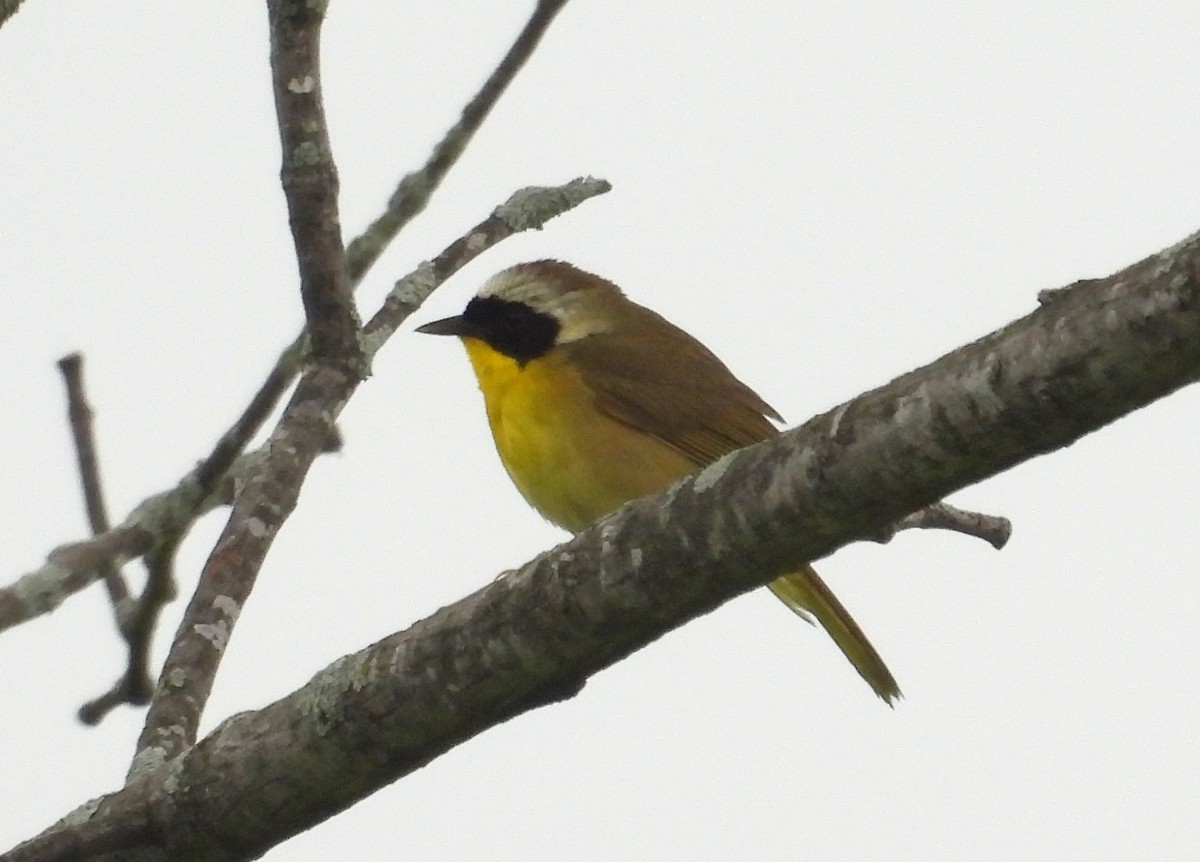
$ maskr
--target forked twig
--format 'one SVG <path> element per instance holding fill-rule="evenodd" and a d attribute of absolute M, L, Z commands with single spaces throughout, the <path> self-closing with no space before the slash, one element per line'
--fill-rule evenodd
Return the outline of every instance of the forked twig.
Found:
<path fill-rule="evenodd" d="M 230 517 L 201 573 L 199 583 L 182 620 L 160 677 L 130 771 L 130 777 L 183 751 L 195 742 L 199 722 L 225 647 L 273 540 L 295 505 L 307 470 L 328 442 L 335 421 L 361 380 L 331 364 L 314 363 L 303 373 L 290 402 L 235 499 Z M 414 308 L 451 275 L 493 245 L 518 232 L 539 227 L 546 221 L 611 188 L 604 180 L 581 178 L 559 187 L 522 189 L 493 211 L 492 215 L 395 285 L 379 311 L 365 327 L 361 343 L 368 358 L 377 351 Z"/>
<path fill-rule="evenodd" d="M 48 612 L 102 575 L 104 565 L 118 566 L 142 555 L 157 546 L 176 546 L 195 520 L 219 501 L 229 503 L 230 473 L 243 473 L 233 465 L 295 380 L 307 351 L 307 332 L 302 332 L 285 349 L 243 412 L 194 471 L 181 479 L 175 488 L 147 499 L 116 528 L 94 538 L 72 543 L 52 552 L 43 566 L 23 575 L 9 586 L 0 588 L 0 632 Z M 347 257 L 352 282 L 356 286 L 398 232 L 421 212 L 505 90 L 524 65 L 566 0 L 542 0 L 496 69 L 464 109 L 460 119 L 437 144 L 423 167 L 405 177 L 391 195 L 386 209 L 364 234 L 349 243 Z M 331 432 L 327 447 L 336 446 L 336 433 Z"/>

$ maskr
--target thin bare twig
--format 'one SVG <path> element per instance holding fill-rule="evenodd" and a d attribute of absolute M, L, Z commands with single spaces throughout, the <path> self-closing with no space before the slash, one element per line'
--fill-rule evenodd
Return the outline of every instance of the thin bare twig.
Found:
<path fill-rule="evenodd" d="M 365 325 L 363 331 L 364 348 L 370 358 L 410 314 L 420 306 L 436 286 L 484 251 L 515 233 L 542 227 L 545 222 L 575 207 L 590 198 L 609 191 L 612 187 L 606 180 L 583 176 L 558 187 L 531 186 L 514 192 L 507 201 L 496 208 L 490 217 L 452 243 L 438 256 L 395 283 L 380 309 Z"/>
<path fill-rule="evenodd" d="M 113 709 L 121 704 L 142 705 L 148 704 L 155 688 L 150 671 L 150 648 L 162 609 L 176 597 L 173 569 L 175 554 L 182 539 L 182 535 L 160 541 L 145 557 L 148 574 L 145 588 L 127 618 L 125 634 L 130 651 L 126 671 L 106 693 L 80 706 L 78 718 L 86 725 L 96 725 Z"/>
<path fill-rule="evenodd" d="M 95 724 L 113 708 L 123 703 L 146 703 L 152 687 L 148 669 L 149 642 L 154 628 L 134 623 L 147 617 L 145 607 L 150 596 L 150 586 L 138 602 L 132 601 L 124 578 L 111 559 L 101 559 L 98 566 L 109 593 L 119 631 L 129 647 L 130 658 L 126 670 L 119 680 L 103 695 L 84 704 L 79 711 L 79 717 L 85 724 Z M 92 424 L 92 412 L 87 400 L 83 382 L 82 357 L 78 352 L 59 359 L 58 366 L 63 375 L 67 390 L 69 418 L 77 453 L 88 518 L 94 535 L 99 536 L 109 533 L 110 527 L 102 492 Z M 153 609 L 151 618 L 157 618 L 157 609 Z"/>
<path fill-rule="evenodd" d="M 504 57 L 472 99 L 464 106 L 459 121 L 449 129 L 435 147 L 423 167 L 405 176 L 392 194 L 383 213 L 359 236 L 348 245 L 347 253 L 352 281 L 358 282 L 405 225 L 424 210 L 431 197 L 463 152 L 494 106 L 537 47 L 548 28 L 568 0 L 540 0 L 531 16 Z"/>
<path fill-rule="evenodd" d="M 236 499 L 229 519 L 201 573 L 198 587 L 186 610 L 159 679 L 130 771 L 130 777 L 180 753 L 195 743 L 199 722 L 225 647 L 273 540 L 293 509 L 309 466 L 329 442 L 334 423 L 361 379 L 332 365 L 314 363 L 302 374 L 292 398 Z M 371 354 L 378 350 L 416 303 L 478 254 L 515 233 L 535 227 L 610 187 L 603 180 L 579 179 L 560 187 L 521 190 L 476 227 L 397 285 L 367 328 L 363 347 Z"/>
<path fill-rule="evenodd" d="M 195 469 L 195 481 L 206 498 L 210 495 L 254 436 L 259 431 L 295 378 L 301 366 L 306 337 L 302 334 L 282 351 L 278 360 L 237 420 L 224 432 L 212 451 Z"/>
<path fill-rule="evenodd" d="M 68 416 L 74 442 L 88 520 L 93 535 L 106 534 L 110 526 L 102 491 L 93 427 L 93 413 L 87 399 L 83 379 L 83 359 L 81 354 L 76 352 L 63 357 L 57 364 L 65 383 L 68 405 Z M 102 577 L 112 603 L 119 630 L 124 634 L 123 608 L 129 597 L 129 591 L 123 576 L 113 564 L 107 563 L 101 566 Z"/>

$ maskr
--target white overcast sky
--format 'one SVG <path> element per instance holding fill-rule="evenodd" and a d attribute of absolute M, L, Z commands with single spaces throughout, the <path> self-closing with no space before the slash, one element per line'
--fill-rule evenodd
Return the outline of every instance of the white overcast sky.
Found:
<path fill-rule="evenodd" d="M 413 322 L 456 312 L 488 274 L 517 261 L 554 255 L 605 275 L 700 337 L 795 424 L 1031 311 L 1038 290 L 1111 273 L 1200 229 L 1200 5 L 1190 2 L 885 3 L 876 2 L 619 3 L 573 0 L 427 211 L 379 263 L 359 294 L 368 315 L 392 282 L 484 216 L 516 188 L 594 173 L 613 182 L 612 193 L 486 254 L 444 287 Z M 267 860 L 939 860 L 1184 859 L 1200 851 L 1198 428 L 1200 393 L 1189 388 L 1080 442 L 955 495 L 954 503 L 1012 517 L 1016 534 L 1003 552 L 958 535 L 925 533 L 842 550 L 818 566 L 890 663 L 907 697 L 892 711 L 876 700 L 831 645 L 762 591 L 735 601 L 599 675 L 573 701 L 523 716 L 477 738 L 349 811 L 268 853 Z M 281 191 L 262 2 L 30 1 L 0 31 L 0 476 L 0 582 L 8 582 L 86 531 L 55 360 L 73 349 L 83 352 L 113 518 L 184 474 L 235 415 L 302 319 Z M 403 332 L 392 341 L 344 415 L 345 452 L 319 461 L 266 566 L 229 647 L 203 727 L 292 691 L 323 666 L 452 602 L 564 537 L 523 505 L 495 458 L 470 370 L 457 344 Z M 419 163 L 515 36 L 531 3 L 404 2 L 333 2 L 322 60 L 348 236 L 374 216 L 399 176 Z M 125 661 L 100 589 L 92 588 L 49 616 L 0 636 L 0 848 L 12 844 L 121 782 L 143 714 L 125 707 L 94 730 L 76 724 L 74 709 L 109 685 Z M 224 515 L 200 523 L 180 556 L 180 588 L 188 594 Z M 160 662 L 182 607 L 170 606 L 155 652 Z"/>

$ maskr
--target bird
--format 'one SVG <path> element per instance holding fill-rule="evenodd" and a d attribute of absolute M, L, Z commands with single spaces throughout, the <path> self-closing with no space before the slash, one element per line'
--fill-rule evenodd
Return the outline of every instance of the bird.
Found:
<path fill-rule="evenodd" d="M 778 413 L 695 338 L 653 311 L 630 300 L 616 284 L 561 260 L 539 260 L 508 267 L 486 281 L 461 314 L 421 325 L 417 332 L 458 337 L 464 345 L 484 399 L 487 418 L 501 462 L 523 498 L 548 521 L 576 534 L 630 500 L 663 490 L 728 453 L 780 434 L 773 421 L 782 421 Z M 771 581 L 767 587 L 799 616 L 819 622 L 874 692 L 890 705 L 901 695 L 894 677 L 853 618 L 810 565 Z"/>

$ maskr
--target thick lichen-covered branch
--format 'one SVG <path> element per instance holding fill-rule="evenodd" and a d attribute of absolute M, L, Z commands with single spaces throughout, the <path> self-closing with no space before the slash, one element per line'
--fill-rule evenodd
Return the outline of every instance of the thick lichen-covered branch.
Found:
<path fill-rule="evenodd" d="M 877 535 L 884 526 L 968 484 L 1060 447 L 1200 378 L 1200 239 L 1198 235 L 1108 278 L 1076 285 L 1023 319 L 762 444 L 734 453 L 659 495 L 633 502 L 567 542 L 408 629 L 335 662 L 294 693 L 257 711 L 238 714 L 178 758 L 142 775 L 138 783 L 88 806 L 86 826 L 113 847 L 115 832 L 143 859 L 247 860 L 420 767 L 459 743 L 530 708 L 573 695 L 591 675 L 719 604 L 860 537 Z M 72 826 L 61 824 L 0 862 L 64 859 L 51 844 Z M 272 817 L 250 816 L 269 796 Z"/>

